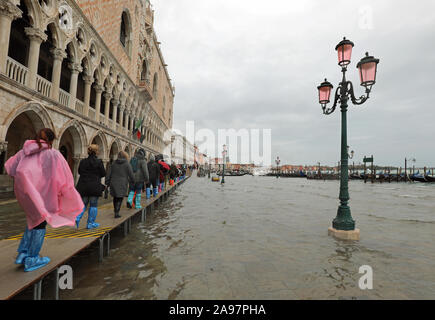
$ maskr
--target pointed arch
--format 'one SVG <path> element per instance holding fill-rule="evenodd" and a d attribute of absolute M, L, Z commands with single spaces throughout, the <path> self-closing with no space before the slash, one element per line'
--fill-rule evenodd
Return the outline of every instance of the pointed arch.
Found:
<path fill-rule="evenodd" d="M 87 142 L 87 138 L 86 133 L 83 127 L 80 122 L 75 119 L 72 119 L 67 122 L 64 125 L 59 131 L 58 139 L 55 143 L 55 147 L 59 147 L 60 142 L 62 137 L 67 130 L 70 130 L 72 134 L 72 137 L 77 148 L 75 148 L 74 152 L 74 156 L 81 156 L 86 154 Z"/>
<path fill-rule="evenodd" d="M 35 128 L 36 130 L 44 128 L 49 128 L 53 130 L 57 135 L 53 122 L 48 112 L 44 106 L 38 102 L 34 101 L 28 101 L 18 106 L 5 118 L 3 122 L 3 127 L 7 129 L 2 131 L 1 138 L 4 141 L 6 137 L 6 132 L 10 125 L 16 117 L 23 113 L 28 113 L 31 119 L 36 121 L 38 128 Z"/>
<path fill-rule="evenodd" d="M 99 145 L 100 151 L 99 149 L 100 158 L 107 159 L 109 158 L 108 151 L 108 144 L 106 136 L 101 130 L 99 130 L 95 132 L 95 133 L 91 138 L 89 141 L 88 145 L 92 144 L 96 144 Z"/>

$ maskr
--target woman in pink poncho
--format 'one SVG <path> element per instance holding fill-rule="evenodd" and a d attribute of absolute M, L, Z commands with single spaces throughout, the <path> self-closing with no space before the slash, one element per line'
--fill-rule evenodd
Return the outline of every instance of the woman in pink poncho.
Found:
<path fill-rule="evenodd" d="M 19 246 L 15 264 L 24 264 L 24 271 L 32 271 L 42 267 L 50 262 L 49 257 L 40 257 L 39 253 L 44 240 L 46 224 L 48 223 L 55 228 L 63 226 L 75 226 L 75 217 L 80 214 L 84 206 L 81 198 L 74 186 L 74 180 L 67 162 L 59 151 L 52 149 L 52 143 L 56 137 L 52 129 L 44 128 L 39 131 L 35 140 L 27 140 L 22 149 L 5 163 L 5 168 L 8 174 L 14 178 L 14 191 L 18 202 L 26 214 L 27 222 L 27 227 Z"/>

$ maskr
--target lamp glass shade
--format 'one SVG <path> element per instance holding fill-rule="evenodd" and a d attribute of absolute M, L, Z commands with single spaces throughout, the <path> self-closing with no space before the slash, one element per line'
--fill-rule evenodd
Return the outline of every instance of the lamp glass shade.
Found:
<path fill-rule="evenodd" d="M 351 61 L 352 47 L 353 49 L 354 44 L 352 41 L 348 40 L 344 37 L 343 40 L 334 48 L 337 50 L 338 58 L 338 64 L 343 67 L 348 65 Z"/>
<path fill-rule="evenodd" d="M 348 44 L 346 44 L 341 46 L 340 46 L 337 51 L 338 55 L 338 64 L 341 66 L 345 66 L 349 64 L 350 64 L 351 60 L 352 49 L 352 45 Z"/>
<path fill-rule="evenodd" d="M 373 62 L 369 63 L 361 64 L 359 68 L 360 80 L 362 86 L 367 86 L 372 85 L 375 83 L 376 77 L 376 62 Z"/>
<path fill-rule="evenodd" d="M 359 73 L 361 85 L 362 86 L 368 87 L 373 85 L 376 81 L 377 65 L 379 63 L 379 59 L 376 59 L 371 56 L 368 56 L 368 53 L 366 53 L 366 57 L 362 58 L 360 62 L 357 65 L 358 70 L 359 68 Z"/>
<path fill-rule="evenodd" d="M 320 88 L 319 89 L 319 101 L 321 104 L 324 103 L 329 103 L 330 99 L 331 88 L 329 87 L 322 87 Z"/>
<path fill-rule="evenodd" d="M 319 92 L 319 103 L 321 104 L 325 104 L 329 103 L 331 91 L 333 87 L 332 84 L 327 81 L 327 79 L 325 79 L 325 80 L 321 85 L 317 87 Z"/>

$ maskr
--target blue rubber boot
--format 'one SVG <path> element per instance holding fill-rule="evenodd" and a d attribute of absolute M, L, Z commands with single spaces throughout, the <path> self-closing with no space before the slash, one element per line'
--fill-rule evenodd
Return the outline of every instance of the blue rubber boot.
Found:
<path fill-rule="evenodd" d="M 86 205 L 83 210 L 76 218 L 76 225 L 77 229 L 79 228 L 79 224 L 82 217 L 86 210 Z"/>
<path fill-rule="evenodd" d="M 158 189 L 156 186 L 153 191 L 155 192 L 153 194 L 155 198 L 158 194 Z"/>
<path fill-rule="evenodd" d="M 27 229 L 29 228 L 26 225 L 26 229 L 20 242 L 19 246 L 17 250 L 19 254 L 18 255 L 16 259 L 15 264 L 23 264 L 24 260 L 28 255 L 28 253 L 31 237 L 31 231 Z"/>
<path fill-rule="evenodd" d="M 99 228 L 99 224 L 95 222 L 97 216 L 98 210 L 98 208 L 96 207 L 90 207 L 89 209 L 87 225 L 87 229 Z"/>
<path fill-rule="evenodd" d="M 150 188 L 146 188 L 146 199 L 150 199 L 151 195 L 151 192 Z"/>
<path fill-rule="evenodd" d="M 142 209 L 141 204 L 141 193 L 137 193 L 136 195 L 135 202 L 135 208 L 138 209 Z"/>
<path fill-rule="evenodd" d="M 29 232 L 31 232 L 31 236 L 29 248 L 28 252 L 28 256 L 24 260 L 24 271 L 26 272 L 33 271 L 42 267 L 46 265 L 50 262 L 50 258 L 44 257 L 39 256 L 39 253 L 43 244 L 46 231 L 45 229 L 33 229 Z"/>
<path fill-rule="evenodd" d="M 130 191 L 128 197 L 127 202 L 127 206 L 128 208 L 132 208 L 132 205 L 135 191 L 134 193 L 134 191 Z"/>

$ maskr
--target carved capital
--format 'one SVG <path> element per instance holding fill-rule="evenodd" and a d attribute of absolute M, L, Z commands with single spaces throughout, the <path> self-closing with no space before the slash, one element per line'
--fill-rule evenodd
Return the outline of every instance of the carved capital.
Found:
<path fill-rule="evenodd" d="M 44 41 L 46 41 L 48 37 L 43 31 L 37 28 L 31 27 L 26 27 L 25 30 L 25 32 L 28 37 L 31 41 L 35 41 L 41 43 Z"/>
<path fill-rule="evenodd" d="M 85 83 L 85 84 L 90 85 L 92 84 L 94 80 L 93 76 L 85 74 L 84 76 L 83 74 L 83 79 Z"/>
<path fill-rule="evenodd" d="M 110 99 L 112 98 L 112 94 L 109 92 L 105 92 L 103 95 L 105 99 L 111 100 Z"/>
<path fill-rule="evenodd" d="M 53 56 L 54 59 L 57 60 L 62 60 L 66 58 L 67 56 L 65 50 L 58 48 L 52 48 L 50 51 Z"/>
<path fill-rule="evenodd" d="M 83 71 L 83 69 L 80 64 L 76 63 L 69 63 L 68 65 L 69 69 L 70 67 L 71 73 L 79 73 Z"/>
<path fill-rule="evenodd" d="M 11 20 L 11 21 L 16 19 L 22 17 L 22 12 L 18 7 L 6 0 L 7 1 L 1 1 L 0 4 L 0 16 L 5 16 Z"/>
<path fill-rule="evenodd" d="M 99 94 L 103 92 L 104 90 L 104 86 L 97 84 L 93 86 L 95 87 L 94 88 L 97 94 Z"/>
<path fill-rule="evenodd" d="M 8 151 L 7 150 L 7 148 L 8 142 L 6 141 L 2 142 L 0 142 L 0 153 Z"/>

